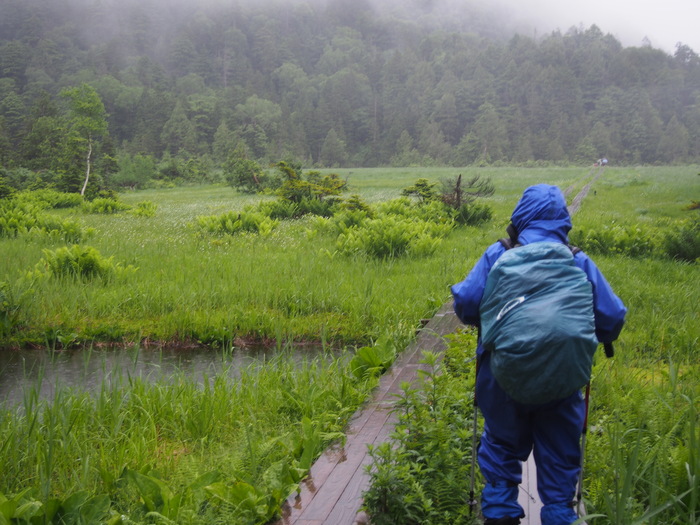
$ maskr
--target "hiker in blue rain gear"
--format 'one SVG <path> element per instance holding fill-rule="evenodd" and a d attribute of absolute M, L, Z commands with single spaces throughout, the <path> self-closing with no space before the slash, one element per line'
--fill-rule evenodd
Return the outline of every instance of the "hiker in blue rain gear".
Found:
<path fill-rule="evenodd" d="M 581 460 L 580 440 L 585 416 L 585 403 L 579 390 L 566 398 L 537 405 L 520 404 L 509 397 L 497 383 L 490 369 L 490 356 L 479 343 L 477 348 L 478 364 L 476 399 L 485 421 L 478 452 L 478 462 L 486 483 L 482 493 L 482 511 L 486 525 L 517 525 L 524 516 L 523 508 L 518 503 L 518 487 L 522 479 L 522 463 L 533 453 L 537 469 L 537 489 L 542 502 L 541 521 L 543 525 L 569 525 L 578 519 L 573 504 Z M 563 194 L 556 186 L 541 184 L 527 188 L 513 211 L 511 219 L 517 233 L 518 243 L 523 245 L 543 241 L 568 243 L 568 234 L 572 225 Z M 617 338 L 623 326 L 626 309 L 591 259 L 580 250 L 574 256 L 574 264 L 584 271 L 592 286 L 596 338 L 601 343 L 611 343 Z M 451 287 L 455 312 L 463 323 L 480 326 L 479 308 L 490 269 L 506 249 L 499 241 L 488 247 L 464 281 Z"/>

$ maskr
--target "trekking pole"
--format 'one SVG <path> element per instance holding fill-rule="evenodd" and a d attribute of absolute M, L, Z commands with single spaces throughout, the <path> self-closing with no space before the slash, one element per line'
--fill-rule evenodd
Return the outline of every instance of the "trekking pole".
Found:
<path fill-rule="evenodd" d="M 585 397 L 585 414 L 581 440 L 581 463 L 577 493 L 577 509 L 579 517 L 583 514 L 582 501 L 583 472 L 588 421 L 590 394 L 590 381 L 586 384 Z M 606 357 L 611 358 L 614 356 L 614 348 L 612 342 L 603 344 Z"/>
<path fill-rule="evenodd" d="M 476 445 L 477 425 L 478 409 L 476 391 L 476 381 L 478 374 L 479 360 L 477 355 L 475 369 L 475 381 L 473 405 L 473 430 L 472 439 L 471 462 L 471 474 L 470 487 L 469 500 L 470 514 L 473 515 L 477 504 L 475 497 L 475 478 L 476 456 Z"/>
<path fill-rule="evenodd" d="M 582 491 L 583 481 L 584 461 L 585 451 L 588 421 L 590 390 L 590 381 L 586 384 L 585 397 L 585 412 L 584 421 L 581 438 L 581 461 L 578 484 L 577 497 L 577 512 L 580 518 L 583 514 L 582 501 Z"/>

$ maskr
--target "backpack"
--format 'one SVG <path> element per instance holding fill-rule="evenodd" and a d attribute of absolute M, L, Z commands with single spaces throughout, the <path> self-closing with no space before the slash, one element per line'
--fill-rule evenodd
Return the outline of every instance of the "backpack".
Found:
<path fill-rule="evenodd" d="M 590 381 L 593 356 L 598 344 L 595 334 L 592 287 L 584 271 L 574 264 L 574 248 L 555 242 L 536 242 L 521 246 L 502 238 L 501 243 L 508 249 L 495 263 L 489 273 L 480 307 L 482 346 L 491 353 L 490 366 L 496 380 L 506 393 L 516 401 L 527 404 L 539 404 L 567 397 Z"/>

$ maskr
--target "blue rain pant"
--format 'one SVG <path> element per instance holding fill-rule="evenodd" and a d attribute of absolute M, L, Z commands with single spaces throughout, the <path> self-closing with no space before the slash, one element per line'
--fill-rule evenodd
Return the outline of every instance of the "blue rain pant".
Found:
<path fill-rule="evenodd" d="M 517 501 L 519 486 L 522 480 L 522 463 L 533 453 L 537 469 L 538 494 L 543 504 L 541 515 L 542 525 L 568 525 L 576 520 L 577 516 L 572 506 L 575 495 L 581 460 L 580 440 L 585 416 L 585 405 L 581 395 L 578 391 L 567 398 L 540 405 L 525 405 L 516 402 L 501 389 L 492 375 L 489 364 L 489 352 L 481 354 L 476 389 L 477 403 L 484 417 L 485 425 L 478 452 L 478 460 L 481 471 L 487 483 L 482 495 L 482 512 L 485 518 L 524 517 L 524 511 Z"/>

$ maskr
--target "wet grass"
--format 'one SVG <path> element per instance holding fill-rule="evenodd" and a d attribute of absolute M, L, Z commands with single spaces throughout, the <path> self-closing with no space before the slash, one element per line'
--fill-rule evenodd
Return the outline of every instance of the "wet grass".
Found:
<path fill-rule="evenodd" d="M 227 187 L 194 187 L 123 194 L 122 199 L 131 204 L 148 199 L 158 205 L 154 218 L 129 215 L 82 215 L 70 210 L 54 212 L 63 217 L 73 216 L 97 231 L 86 243 L 117 262 L 139 268 L 135 273 L 107 282 L 64 279 L 27 281 L 23 276 L 41 260 L 44 249 L 57 249 L 56 241 L 39 238 L 0 239 L 0 280 L 18 312 L 12 331 L 3 332 L 3 346 L 28 343 L 55 348 L 74 343 L 153 341 L 192 342 L 225 348 L 242 341 L 312 340 L 338 346 L 366 344 L 387 333 L 400 349 L 410 340 L 419 324 L 449 299 L 448 286 L 462 279 L 487 245 L 503 235 L 511 211 L 525 186 L 540 182 L 580 186 L 589 168 L 409 169 L 340 170 L 354 192 L 371 203 L 397 196 L 420 176 L 435 181 L 447 176 L 491 175 L 497 193 L 487 201 L 494 210 L 494 221 L 482 227 L 455 229 L 433 257 L 379 261 L 335 255 L 332 240 L 311 232 L 308 219 L 286 223 L 269 236 L 210 237 L 191 227 L 197 216 L 239 210 L 261 198 L 239 195 Z M 286 479 L 274 464 L 299 462 L 340 432 L 345 420 L 367 395 L 368 385 L 351 378 L 346 359 L 310 363 L 304 368 L 279 360 L 260 370 L 248 371 L 239 382 L 218 375 L 203 387 L 183 378 L 150 382 L 124 375 L 106 385 L 98 397 L 61 388 L 51 401 L 40 401 L 30 388 L 20 407 L 5 407 L 0 414 L 0 494 L 20 494 L 28 488 L 27 499 L 66 498 L 82 490 L 94 495 L 109 494 L 112 510 L 146 521 L 136 473 L 165 483 L 173 494 L 215 470 L 225 472 L 221 478 L 205 478 L 218 489 L 207 495 L 193 487 L 179 520 L 195 523 L 237 514 L 233 507 L 211 503 L 222 500 L 221 486 L 249 485 L 260 498 L 277 490 L 260 480 Z M 592 423 L 600 432 L 591 436 L 591 465 L 586 471 L 590 511 L 607 515 L 596 523 L 631 523 L 655 509 L 666 508 L 643 523 L 661 523 L 675 512 L 681 523 L 697 523 L 698 429 L 698 303 L 700 276 L 699 265 L 660 258 L 592 256 L 630 310 L 614 361 L 599 360 L 593 382 Z M 683 208 L 698 196 L 698 168 L 608 168 L 574 219 L 574 226 L 594 228 L 610 224 L 636 224 L 659 231 L 690 213 Z M 191 509 L 205 508 L 215 514 L 205 516 Z"/>

